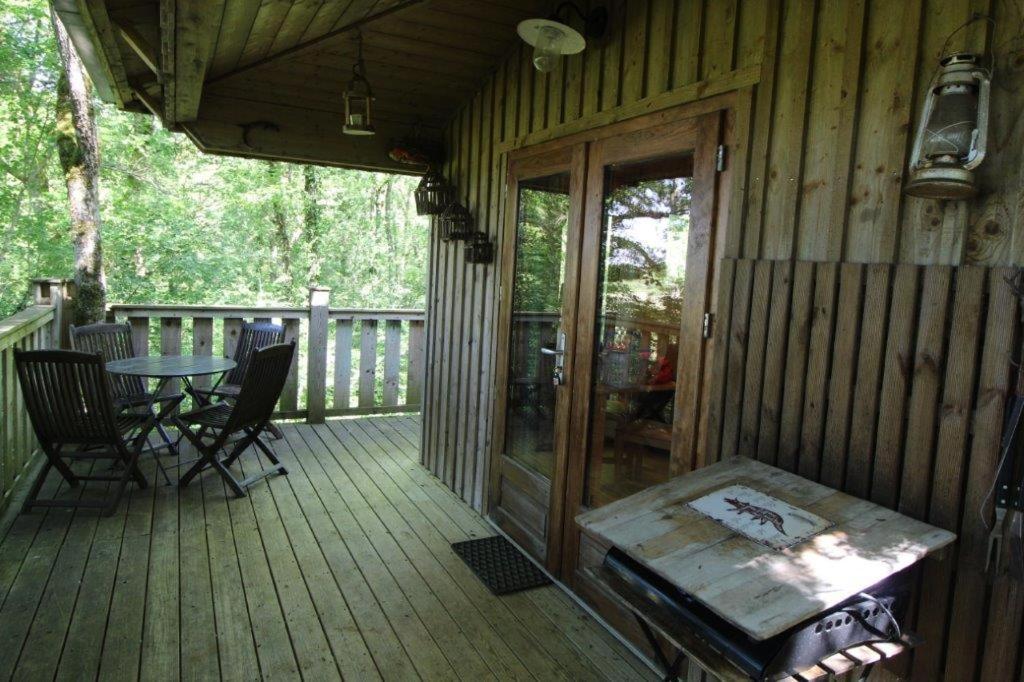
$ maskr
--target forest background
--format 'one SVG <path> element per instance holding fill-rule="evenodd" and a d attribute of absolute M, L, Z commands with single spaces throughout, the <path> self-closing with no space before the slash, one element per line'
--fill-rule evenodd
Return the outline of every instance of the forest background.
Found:
<path fill-rule="evenodd" d="M 416 177 L 203 155 L 185 137 L 165 130 L 154 117 L 123 112 L 94 100 L 100 151 L 100 216 L 108 302 L 305 306 L 311 282 L 330 288 L 332 307 L 422 308 L 425 304 L 427 221 L 416 216 L 412 196 Z M 55 145 L 57 85 L 61 68 L 46 0 L 0 0 L 0 226 L 0 318 L 11 314 L 28 303 L 30 278 L 73 276 L 73 251 L 67 192 Z"/>

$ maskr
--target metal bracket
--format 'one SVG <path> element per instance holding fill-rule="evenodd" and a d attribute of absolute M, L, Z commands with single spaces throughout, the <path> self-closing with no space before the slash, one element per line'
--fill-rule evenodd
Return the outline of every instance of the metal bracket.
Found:
<path fill-rule="evenodd" d="M 715 157 L 716 171 L 721 172 L 725 170 L 725 164 L 726 150 L 725 145 L 718 145 Z"/>

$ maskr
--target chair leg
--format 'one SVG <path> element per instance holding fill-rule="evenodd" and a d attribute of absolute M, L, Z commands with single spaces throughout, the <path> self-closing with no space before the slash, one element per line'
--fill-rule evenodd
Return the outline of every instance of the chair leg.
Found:
<path fill-rule="evenodd" d="M 44 464 L 42 469 L 33 483 L 22 506 L 22 512 L 25 513 L 31 511 L 48 474 L 52 467 L 52 462 L 48 459 Z M 74 484 L 78 484 L 76 480 Z"/>
<path fill-rule="evenodd" d="M 283 433 L 277 425 L 272 422 L 267 422 L 266 429 L 271 433 L 273 440 L 279 440 L 284 437 Z"/>
<path fill-rule="evenodd" d="M 215 458 L 211 460 L 211 464 L 218 472 L 237 497 L 242 498 L 246 497 L 246 492 L 244 488 L 232 474 L 228 468 L 219 460 Z"/>

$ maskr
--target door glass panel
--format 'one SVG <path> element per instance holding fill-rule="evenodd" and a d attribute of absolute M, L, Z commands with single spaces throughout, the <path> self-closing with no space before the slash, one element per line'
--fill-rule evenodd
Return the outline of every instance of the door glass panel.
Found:
<path fill-rule="evenodd" d="M 679 361 L 678 349 L 690 220 L 693 156 L 683 155 L 605 168 L 603 214 L 593 372 L 584 504 L 595 508 L 668 479 L 672 432 L 673 410 Z"/>
<path fill-rule="evenodd" d="M 558 174 L 519 182 L 515 266 L 513 285 L 506 414 L 505 455 L 550 479 L 554 463 L 555 371 L 562 365 L 560 352 L 564 343 L 561 318 L 567 231 L 569 223 L 569 173 Z"/>

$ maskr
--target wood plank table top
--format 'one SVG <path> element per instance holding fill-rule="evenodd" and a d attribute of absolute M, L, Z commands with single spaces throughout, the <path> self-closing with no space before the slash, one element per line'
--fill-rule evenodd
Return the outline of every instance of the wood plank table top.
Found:
<path fill-rule="evenodd" d="M 758 641 L 780 633 L 841 602 L 956 540 L 952 533 L 774 467 L 739 456 L 724 460 L 576 517 L 583 531 L 625 552 Z M 725 487 L 744 486 L 829 522 L 829 527 L 780 551 L 764 545 L 692 508 L 689 504 Z M 749 508 L 732 509 L 740 523 L 756 519 Z M 753 524 L 758 533 L 775 518 L 770 515 L 765 524 Z"/>
<path fill-rule="evenodd" d="M 237 364 L 233 359 L 208 356 L 145 356 L 107 362 L 106 369 L 111 373 L 124 375 L 157 378 L 175 378 L 210 375 L 233 370 Z"/>

